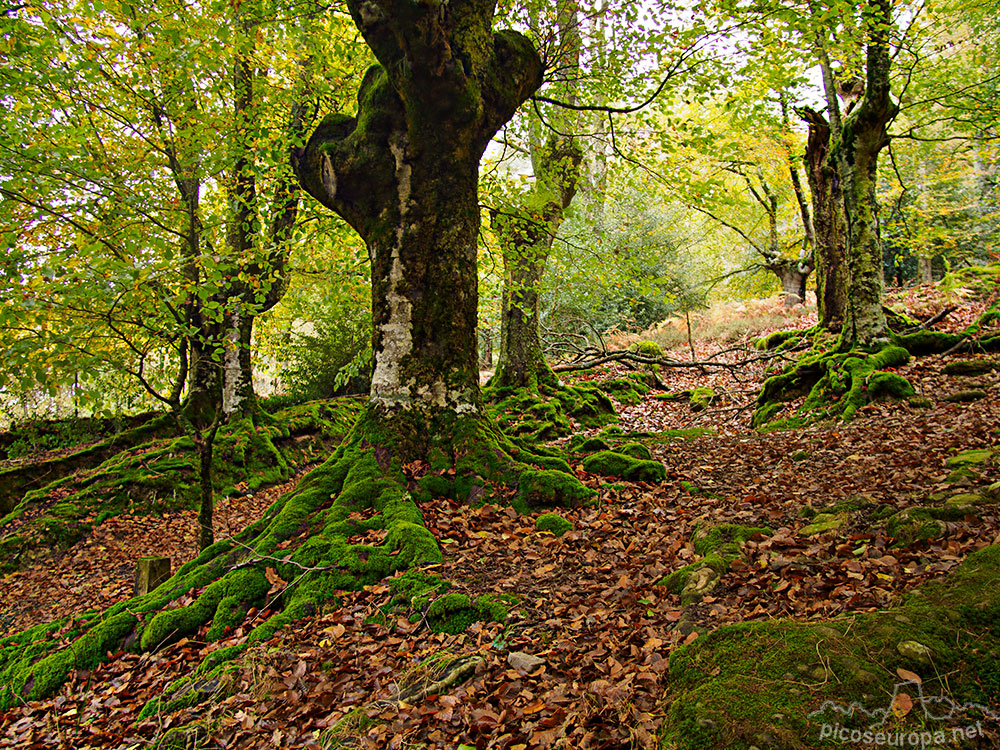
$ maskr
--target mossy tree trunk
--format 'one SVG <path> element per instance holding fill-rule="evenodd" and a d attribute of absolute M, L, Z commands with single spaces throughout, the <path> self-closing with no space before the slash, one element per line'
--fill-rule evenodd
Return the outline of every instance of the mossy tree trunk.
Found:
<path fill-rule="evenodd" d="M 887 127 L 899 110 L 892 98 L 889 77 L 891 66 L 889 43 L 892 4 L 887 0 L 871 0 L 862 10 L 867 35 L 866 58 L 866 83 L 864 93 L 856 107 L 841 119 L 832 69 L 824 54 L 823 76 L 831 119 L 831 157 L 835 162 L 840 179 L 845 221 L 847 281 L 845 314 L 841 342 L 842 349 L 879 347 L 888 341 L 888 329 L 883 311 L 884 289 L 882 270 L 882 247 L 879 232 L 876 187 L 878 155 L 889 142 Z"/>
<path fill-rule="evenodd" d="M 577 188 L 583 155 L 574 139 L 551 134 L 544 145 L 538 148 L 533 155 L 536 183 L 522 205 L 494 213 L 493 222 L 498 231 L 505 271 L 502 307 L 500 352 L 493 386 L 537 389 L 540 384 L 553 386 L 558 384 L 558 379 L 545 361 L 539 333 L 539 300 L 540 284 L 552 247 L 554 239 Z"/>
<path fill-rule="evenodd" d="M 255 123 L 259 118 L 259 103 L 255 95 L 255 29 L 258 21 L 246 10 L 238 11 L 238 37 L 233 66 L 235 136 L 233 140 L 229 198 L 230 206 L 227 239 L 232 266 L 228 274 L 225 355 L 222 392 L 222 409 L 227 418 L 253 417 L 259 410 L 253 383 L 252 337 L 255 318 L 274 307 L 287 291 L 291 234 L 297 220 L 301 187 L 289 164 L 277 178 L 268 232 L 261 232 L 260 207 L 253 163 Z M 309 73 L 310 58 L 300 62 L 295 101 L 290 106 L 286 131 L 288 142 L 300 141 L 305 136 L 307 100 L 310 96 Z"/>
<path fill-rule="evenodd" d="M 476 337 L 477 310 L 478 166 L 482 154 L 495 132 L 541 83 L 542 62 L 528 40 L 516 32 L 491 32 L 494 5 L 486 0 L 464 0 L 434 7 L 390 0 L 363 3 L 353 0 L 349 4 L 353 19 L 381 64 L 369 69 L 360 88 L 357 118 L 336 114 L 325 119 L 294 162 L 304 188 L 354 227 L 366 242 L 372 262 L 374 367 L 368 417 L 400 435 L 395 454 L 403 460 L 425 458 L 432 445 L 449 442 L 457 419 L 484 420 L 478 381 Z"/>
<path fill-rule="evenodd" d="M 521 203 L 493 213 L 493 224 L 498 232 L 505 272 L 502 306 L 500 348 L 496 372 L 491 384 L 498 387 L 528 388 L 537 392 L 539 385 L 557 387 L 559 380 L 545 361 L 539 330 L 539 302 L 540 284 L 556 235 L 580 183 L 583 155 L 574 131 L 577 119 L 565 111 L 552 117 L 556 126 L 546 137 L 536 137 L 531 144 L 531 158 L 534 174 L 534 186 Z M 581 49 L 580 23 L 576 3 L 571 0 L 559 0 L 556 6 L 558 33 L 555 43 L 559 53 L 556 67 L 566 72 L 578 69 Z M 563 85 L 563 97 L 572 104 L 576 102 L 575 83 Z M 535 121 L 533 131 L 546 127 L 539 121 Z"/>
<path fill-rule="evenodd" d="M 845 223 L 837 165 L 829 158 L 830 124 L 823 115 L 808 108 L 800 108 L 795 111 L 808 123 L 809 131 L 805 157 L 806 169 L 812 200 L 812 218 L 818 315 L 820 325 L 829 330 L 840 331 L 846 314 L 847 299 L 845 248 L 846 242 Z"/>
<path fill-rule="evenodd" d="M 769 265 L 768 268 L 777 276 L 781 283 L 786 307 L 792 307 L 805 301 L 807 282 L 812 269 L 810 265 L 799 259 L 782 259 Z"/>

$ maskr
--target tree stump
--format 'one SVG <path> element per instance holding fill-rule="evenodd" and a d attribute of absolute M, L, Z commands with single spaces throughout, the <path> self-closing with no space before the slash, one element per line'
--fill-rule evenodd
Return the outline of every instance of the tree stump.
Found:
<path fill-rule="evenodd" d="M 141 558 L 137 563 L 134 579 L 134 596 L 141 596 L 153 590 L 161 583 L 169 578 L 171 573 L 171 561 L 169 557 L 158 556 L 154 555 Z"/>

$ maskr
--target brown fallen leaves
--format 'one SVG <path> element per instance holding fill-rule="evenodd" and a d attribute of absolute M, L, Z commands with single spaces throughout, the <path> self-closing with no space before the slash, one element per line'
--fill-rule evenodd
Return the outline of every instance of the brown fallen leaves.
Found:
<path fill-rule="evenodd" d="M 748 411 L 693 414 L 686 406 L 650 400 L 626 413 L 625 429 L 680 429 L 704 419 L 722 427 L 719 434 L 650 446 L 668 468 L 668 480 L 661 487 L 581 476 L 601 492 L 599 506 L 567 512 L 576 529 L 559 538 L 535 530 L 532 518 L 492 505 L 474 509 L 439 500 L 422 505 L 425 521 L 441 542 L 445 560 L 431 569 L 468 594 L 508 592 L 520 597 L 506 623 L 477 623 L 460 635 L 437 634 L 402 617 L 387 627 L 365 623 L 392 594 L 385 583 L 342 595 L 342 607 L 299 622 L 248 653 L 223 698 L 135 724 L 140 708 L 217 648 L 237 642 L 243 631 L 216 645 L 189 639 L 153 655 L 123 654 L 91 673 L 77 673 L 57 698 L 0 713 L 0 748 L 143 748 L 169 728 L 199 722 L 208 728 L 212 748 L 319 748 L 319 735 L 347 717 L 351 748 L 405 748 L 417 743 L 430 748 L 653 748 L 663 714 L 660 702 L 672 649 L 698 636 L 675 631 L 682 610 L 678 599 L 654 585 L 663 575 L 697 559 L 689 536 L 696 520 L 770 526 L 776 534 L 750 542 L 716 589 L 689 612 L 703 629 L 748 619 L 784 616 L 815 618 L 888 606 L 904 591 L 952 569 L 971 551 L 997 540 L 1000 528 L 995 510 L 948 524 L 944 538 L 899 549 L 862 512 L 842 536 L 803 537 L 802 505 L 822 507 L 852 496 L 904 508 L 942 486 L 945 459 L 957 450 L 992 444 L 1000 424 L 1000 388 L 994 379 L 986 384 L 993 397 L 973 404 L 943 404 L 919 411 L 902 404 L 872 404 L 850 425 L 759 435 L 746 429 Z M 132 557 L 144 552 L 141 544 L 173 539 L 172 524 L 123 517 L 53 565 L 5 581 L 1 607 L 34 599 L 37 607 L 19 614 L 21 627 L 46 614 L 70 611 L 81 598 L 111 602 L 129 592 Z M 443 654 L 480 656 L 483 663 L 465 684 L 410 704 L 394 700 L 418 665 Z M 902 372 L 931 397 L 945 389 L 938 363 L 919 361 Z M 513 651 L 535 656 L 518 668 L 508 660 Z M 684 371 L 670 387 L 704 379 Z M 738 407 L 737 388 L 730 382 L 731 399 L 722 408 Z M 807 460 L 793 461 L 796 451 L 808 452 Z"/>

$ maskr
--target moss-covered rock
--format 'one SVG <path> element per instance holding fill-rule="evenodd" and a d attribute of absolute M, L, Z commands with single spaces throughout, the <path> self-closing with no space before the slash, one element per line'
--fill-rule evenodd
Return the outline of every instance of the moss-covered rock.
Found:
<path fill-rule="evenodd" d="M 536 520 L 535 526 L 538 531 L 550 532 L 558 537 L 573 529 L 573 523 L 556 513 L 547 513 L 539 516 Z"/>
<path fill-rule="evenodd" d="M 583 467 L 587 472 L 612 476 L 616 476 L 635 481 L 660 482 L 666 478 L 666 470 L 663 464 L 655 461 L 639 459 L 629 455 L 612 451 L 601 451 L 584 458 Z"/>
<path fill-rule="evenodd" d="M 948 394 L 942 397 L 943 401 L 951 403 L 967 403 L 981 400 L 987 398 L 987 392 L 981 389 L 965 389 Z"/>
<path fill-rule="evenodd" d="M 850 520 L 849 515 L 845 513 L 819 513 L 813 517 L 811 523 L 801 528 L 799 532 L 801 536 L 812 536 L 837 531 L 847 526 Z"/>
<path fill-rule="evenodd" d="M 993 458 L 994 452 L 992 449 L 975 449 L 963 451 L 945 460 L 948 467 L 960 467 L 982 465 L 987 464 Z"/>
<path fill-rule="evenodd" d="M 916 541 L 932 539 L 939 537 L 945 532 L 946 528 L 943 522 L 933 517 L 926 509 L 918 508 L 908 508 L 895 514 L 888 519 L 886 526 L 886 532 L 894 541 L 894 546 L 907 546 Z"/>
<path fill-rule="evenodd" d="M 699 522 L 695 527 L 692 536 L 695 552 L 700 555 L 705 555 L 722 550 L 724 554 L 739 554 L 739 545 L 758 536 L 764 537 L 773 534 L 772 530 L 766 527 L 753 527 L 736 524 L 720 524 L 716 525 Z"/>
<path fill-rule="evenodd" d="M 705 556 L 702 560 L 686 565 L 662 578 L 656 585 L 664 587 L 667 591 L 680 595 L 682 606 L 688 606 L 699 601 L 715 587 L 722 575 L 728 572 L 730 564 L 738 555 L 721 555 L 713 552 Z"/>
<path fill-rule="evenodd" d="M 887 714 L 898 681 L 897 667 L 915 672 L 923 679 L 922 694 L 929 697 L 943 695 L 959 705 L 991 705 L 1000 689 L 1000 600 L 994 583 L 1000 572 L 1000 547 L 994 546 L 970 556 L 954 573 L 907 595 L 899 606 L 886 612 L 854 615 L 824 623 L 783 620 L 756 621 L 722 627 L 673 652 L 664 697 L 665 720 L 660 735 L 662 747 L 686 750 L 770 748 L 785 750 L 841 746 L 821 736 L 824 724 L 864 730 L 872 720 L 871 714 L 847 710 L 853 705 Z M 906 732 L 930 729 L 924 711 L 915 710 L 905 718 L 893 718 L 890 730 Z M 922 657 L 898 646 L 909 641 L 919 644 Z M 957 724 L 975 723 L 982 715 L 959 716 Z"/>
<path fill-rule="evenodd" d="M 635 442 L 629 442 L 614 448 L 615 452 L 627 455 L 642 460 L 653 460 L 653 456 L 648 447 L 641 443 Z"/>

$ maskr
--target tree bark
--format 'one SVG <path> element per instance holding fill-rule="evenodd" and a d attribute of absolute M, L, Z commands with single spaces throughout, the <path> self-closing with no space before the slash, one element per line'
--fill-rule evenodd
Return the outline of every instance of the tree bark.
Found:
<path fill-rule="evenodd" d="M 505 279 L 502 304 L 500 352 L 493 386 L 537 389 L 540 384 L 557 385 L 558 379 L 545 361 L 539 333 L 539 302 L 540 282 L 550 255 L 554 239 L 577 188 L 582 160 L 582 153 L 573 138 L 564 138 L 553 134 L 538 151 L 536 158 L 536 184 L 522 206 L 513 208 L 510 213 L 495 213 L 493 222 L 498 231 L 505 270 Z"/>
<path fill-rule="evenodd" d="M 882 265 L 882 245 L 879 233 L 876 187 L 878 154 L 889 142 L 887 127 L 898 111 L 898 106 L 891 98 L 889 75 L 891 63 L 888 37 L 891 20 L 891 3 L 887 0 L 871 0 L 866 10 L 868 33 L 866 56 L 866 90 L 857 107 L 845 117 L 833 149 L 841 176 L 848 245 L 847 259 L 849 286 L 847 297 L 848 303 L 841 341 L 841 348 L 876 347 L 888 342 L 888 328 L 883 310 L 884 288 Z"/>
<path fill-rule="evenodd" d="M 367 418 L 396 437 L 396 456 L 403 461 L 426 457 L 433 444 L 453 445 L 457 424 L 465 419 L 485 420 L 479 386 L 476 335 L 477 314 L 478 164 L 490 139 L 541 82 L 542 64 L 529 40 L 514 32 L 490 32 L 494 6 L 486 0 L 454 0 L 446 6 L 416 5 L 400 0 L 349 1 L 352 17 L 380 63 L 368 70 L 360 89 L 357 118 L 335 115 L 326 118 L 293 161 L 303 187 L 357 230 L 367 245 L 372 263 L 373 337 L 374 368 Z"/>
<path fill-rule="evenodd" d="M 544 141 L 540 138 L 531 144 L 535 183 L 521 205 L 511 208 L 510 212 L 495 212 L 492 222 L 498 231 L 505 272 L 501 319 L 500 350 L 496 373 L 490 384 L 501 387 L 528 388 L 537 392 L 539 385 L 558 386 L 559 380 L 545 361 L 539 333 L 539 303 L 540 283 L 550 256 L 555 237 L 580 183 L 583 154 L 573 133 L 576 126 L 575 118 L 565 113 L 554 118 L 557 125 Z M 581 44 L 576 0 L 557 0 L 558 37 L 555 42 L 559 51 L 558 67 L 563 70 L 578 69 Z M 569 83 L 563 97 L 572 104 L 576 102 L 576 86 Z"/>
<path fill-rule="evenodd" d="M 831 125 L 823 115 L 808 108 L 800 108 L 795 111 L 808 123 L 809 131 L 805 157 L 806 171 L 812 199 L 812 216 L 818 316 L 820 325 L 828 330 L 839 331 L 845 318 L 847 286 L 846 273 L 846 232 L 837 166 L 829 155 Z"/>

